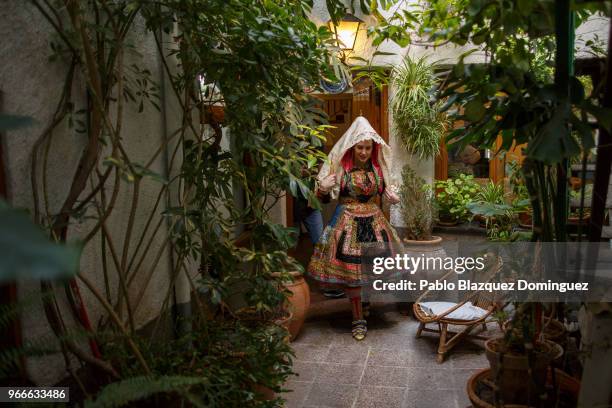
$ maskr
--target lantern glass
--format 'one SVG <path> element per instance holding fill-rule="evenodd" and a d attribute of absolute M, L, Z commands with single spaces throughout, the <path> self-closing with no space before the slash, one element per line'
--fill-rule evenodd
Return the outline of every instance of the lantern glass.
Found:
<path fill-rule="evenodd" d="M 343 50 L 353 50 L 354 48 L 358 32 L 362 21 L 358 18 L 350 14 L 347 14 L 340 20 L 338 25 L 334 25 L 332 21 L 328 23 L 330 30 L 334 32 L 340 47 Z"/>

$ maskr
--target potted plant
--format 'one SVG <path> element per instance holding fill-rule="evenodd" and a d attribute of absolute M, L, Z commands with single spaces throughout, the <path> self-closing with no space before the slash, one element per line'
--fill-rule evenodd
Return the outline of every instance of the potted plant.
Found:
<path fill-rule="evenodd" d="M 403 167 L 402 178 L 403 182 L 400 190 L 401 206 L 401 212 L 403 220 L 406 226 L 405 241 L 411 243 L 437 243 L 441 241 L 441 238 L 432 236 L 433 225 L 437 220 L 437 206 L 433 190 L 430 185 L 426 183 L 424 179 L 416 175 L 415 171 L 408 165 Z"/>
<path fill-rule="evenodd" d="M 524 228 L 531 228 L 533 223 L 533 212 L 530 203 L 529 194 L 524 181 L 524 175 L 517 160 L 508 163 L 509 182 L 511 190 L 512 201 L 512 205 L 518 217 L 519 225 Z"/>
<path fill-rule="evenodd" d="M 458 178 L 437 181 L 435 186 L 438 192 L 436 196 L 436 201 L 438 206 L 439 218 L 439 225 L 450 226 L 455 225 L 461 221 L 467 221 L 469 217 L 469 212 L 466 206 L 478 192 L 478 185 L 474 180 L 473 175 L 460 174 Z"/>
<path fill-rule="evenodd" d="M 527 197 L 516 200 L 514 200 L 512 204 L 515 212 L 517 213 L 518 221 L 519 226 L 526 228 L 532 228 L 533 224 L 533 211 L 530 205 L 529 197 Z"/>
<path fill-rule="evenodd" d="M 504 205 L 506 201 L 506 196 L 503 185 L 495 183 L 491 180 L 486 184 L 481 186 L 474 198 L 474 202 L 487 203 L 495 205 Z M 474 216 L 474 218 L 478 218 L 483 224 L 487 224 L 491 219 L 486 217 L 481 214 L 477 214 L 470 210 Z"/>
<path fill-rule="evenodd" d="M 482 186 L 475 196 L 473 201 L 467 204 L 467 208 L 475 217 L 479 217 L 484 223 L 489 238 L 495 240 L 504 240 L 510 238 L 515 217 L 515 210 L 513 206 L 506 203 L 506 196 L 503 185 L 490 181 L 486 185 Z"/>
<path fill-rule="evenodd" d="M 583 208 L 581 215 L 580 208 L 572 208 L 569 214 L 568 219 L 568 223 L 576 225 L 580 224 L 587 225 L 590 219 L 590 208 Z"/>
<path fill-rule="evenodd" d="M 433 157 L 439 153 L 441 139 L 445 131 L 447 122 L 445 113 L 441 113 L 442 101 L 432 102 L 432 98 L 441 82 L 435 74 L 435 64 L 430 62 L 424 57 L 414 60 L 407 55 L 402 63 L 395 67 L 392 74 L 392 85 L 395 91 L 390 106 L 393 115 L 394 131 L 404 145 L 408 152 L 422 159 Z"/>
<path fill-rule="evenodd" d="M 282 286 L 283 290 L 288 292 L 286 304 L 286 309 L 290 312 L 291 316 L 288 323 L 287 328 L 290 334 L 290 339 L 293 340 L 299 335 L 307 314 L 310 304 L 310 291 L 307 283 L 303 276 L 303 273 L 299 271 L 291 271 L 284 274 L 279 272 L 272 273 L 272 277 L 276 278 Z"/>
<path fill-rule="evenodd" d="M 297 245 L 297 236 L 295 229 L 268 222 L 258 226 L 255 230 L 262 239 L 262 246 L 268 253 L 268 259 L 271 261 L 269 267 L 271 271 L 270 277 L 274 282 L 279 294 L 283 294 L 282 308 L 292 315 L 286 325 L 290 333 L 291 340 L 295 339 L 299 333 L 306 317 L 310 303 L 310 292 L 309 287 L 303 276 L 303 267 L 293 258 L 287 256 L 287 251 Z"/>
<path fill-rule="evenodd" d="M 502 400 L 507 404 L 533 404 L 543 392 L 546 383 L 548 367 L 557 356 L 558 350 L 553 343 L 544 339 L 542 335 L 541 305 L 537 303 L 516 303 L 517 308 L 513 319 L 504 325 L 504 336 L 489 339 L 485 343 L 486 355 L 490 365 L 492 378 L 499 391 L 498 398 Z"/>

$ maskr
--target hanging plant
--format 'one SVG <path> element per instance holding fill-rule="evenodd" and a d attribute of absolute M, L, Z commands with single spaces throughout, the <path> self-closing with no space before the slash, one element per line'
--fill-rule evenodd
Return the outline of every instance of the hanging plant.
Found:
<path fill-rule="evenodd" d="M 395 94 L 391 102 L 395 134 L 398 136 L 408 151 L 422 159 L 433 157 L 439 153 L 440 142 L 446 127 L 445 115 L 440 112 L 441 102 L 435 102 L 434 98 L 438 83 L 434 70 L 435 66 L 424 57 L 414 60 L 406 56 L 401 64 L 395 67 L 392 74 L 392 84 L 395 89 Z"/>

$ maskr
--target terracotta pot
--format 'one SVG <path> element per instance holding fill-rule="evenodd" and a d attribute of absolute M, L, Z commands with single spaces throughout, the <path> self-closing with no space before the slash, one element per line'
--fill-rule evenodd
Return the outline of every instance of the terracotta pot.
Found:
<path fill-rule="evenodd" d="M 403 253 L 412 258 L 417 258 L 424 255 L 428 258 L 434 258 L 445 259 L 447 255 L 444 246 L 442 245 L 443 237 L 436 236 L 432 236 L 432 240 L 423 241 L 403 239 L 404 244 Z M 418 272 L 419 279 L 425 279 L 431 282 L 440 279 L 448 273 L 447 269 L 434 267 L 422 270 Z M 398 291 L 397 295 L 401 297 L 397 301 L 404 302 L 408 301 L 412 302 L 417 299 L 411 296 L 417 296 L 419 292 L 413 292 L 410 297 Z M 445 279 L 445 281 L 452 281 L 456 283 L 457 275 L 455 275 Z"/>
<path fill-rule="evenodd" d="M 432 236 L 432 240 L 414 240 L 403 238 L 403 242 L 410 245 L 423 246 L 437 245 L 441 243 L 442 241 L 442 237 L 438 236 Z"/>
<path fill-rule="evenodd" d="M 292 318 L 288 324 L 288 328 L 292 341 L 297 337 L 304 323 L 310 304 L 310 293 L 309 286 L 300 272 L 294 271 L 290 273 L 293 278 L 293 282 L 282 282 L 283 287 L 290 291 L 292 293 L 288 297 L 288 308 L 292 315 Z M 273 277 L 280 277 L 280 273 L 273 273 Z"/>
<path fill-rule="evenodd" d="M 290 312 L 288 311 L 286 316 L 278 319 L 274 321 L 275 324 L 282 327 L 286 330 L 286 335 L 283 339 L 286 344 L 290 344 L 291 338 L 290 325 L 294 315 Z"/>
<path fill-rule="evenodd" d="M 509 401 L 521 404 L 527 402 L 528 395 L 536 395 L 536 389 L 544 386 L 546 379 L 547 369 L 553 358 L 554 348 L 547 342 L 538 343 L 540 350 L 536 350 L 535 357 L 531 371 L 527 354 L 508 352 L 501 354 L 502 345 L 504 340 L 503 338 L 492 338 L 485 342 L 486 355 L 490 365 L 493 377 L 498 380 L 497 383 L 500 389 L 501 397 L 504 401 Z M 538 384 L 537 388 L 533 383 Z M 527 380 L 531 377 L 532 381 Z"/>
<path fill-rule="evenodd" d="M 564 348 L 559 344 L 555 342 L 549 340 L 543 340 L 550 345 L 551 349 L 552 365 L 556 367 L 562 367 L 563 362 Z"/>
<path fill-rule="evenodd" d="M 532 217 L 532 213 L 531 213 L 527 211 L 523 211 L 519 213 L 518 212 L 519 225 L 524 228 L 532 228 L 533 221 Z"/>
<path fill-rule="evenodd" d="M 575 406 L 577 405 L 581 384 L 579 380 L 571 376 L 565 372 L 559 369 L 554 370 L 555 375 L 554 382 L 552 375 L 553 371 L 549 369 L 547 377 L 547 384 L 551 386 L 554 385 L 558 391 L 559 397 L 563 401 L 568 403 L 569 406 Z"/>
<path fill-rule="evenodd" d="M 253 392 L 257 393 L 256 398 L 259 401 L 270 401 L 275 399 L 275 392 L 271 389 L 270 388 L 263 385 L 257 384 L 253 384 L 251 387 Z"/>
<path fill-rule="evenodd" d="M 569 217 L 568 218 L 568 223 L 571 224 L 580 224 L 580 217 L 576 216 L 571 216 Z M 582 224 L 584 225 L 589 223 L 590 219 L 590 214 L 584 214 L 582 220 Z"/>
<path fill-rule="evenodd" d="M 478 408 L 495 408 L 494 400 L 489 398 L 485 398 L 483 390 L 487 390 L 490 398 L 493 395 L 493 391 L 490 386 L 493 384 L 493 375 L 490 369 L 482 369 L 471 376 L 467 383 L 466 390 L 473 407 Z M 554 382 L 552 372 L 549 368 L 546 381 L 550 392 L 554 385 L 558 391 L 558 395 L 557 399 L 567 404 L 567 406 L 576 406 L 577 401 L 580 388 L 580 382 L 566 373 L 558 369 L 554 369 L 555 377 Z M 509 404 L 507 403 L 502 405 L 505 408 L 526 408 L 526 405 Z M 555 401 L 551 401 L 551 406 L 555 406 Z M 550 397 L 556 394 L 549 392 Z"/>
<path fill-rule="evenodd" d="M 486 217 L 483 216 L 479 214 L 477 214 L 473 216 L 473 220 L 478 222 L 479 226 L 483 228 L 487 227 L 486 226 Z"/>
<path fill-rule="evenodd" d="M 468 379 L 467 386 L 467 393 L 470 400 L 474 408 L 495 408 L 495 406 L 483 400 L 479 394 L 478 389 L 478 385 L 484 381 L 491 381 L 491 368 L 486 368 L 477 372 Z M 526 407 L 523 405 L 508 405 L 504 404 L 504 408 L 521 408 Z"/>
<path fill-rule="evenodd" d="M 566 339 L 566 330 L 564 325 L 559 321 L 555 319 L 550 320 L 549 318 L 545 318 L 543 325 L 543 337 L 547 340 L 551 341 L 565 347 Z"/>

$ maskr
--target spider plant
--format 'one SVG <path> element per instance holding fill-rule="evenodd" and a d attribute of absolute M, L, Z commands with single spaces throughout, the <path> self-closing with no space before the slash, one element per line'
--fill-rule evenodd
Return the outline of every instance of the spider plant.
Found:
<path fill-rule="evenodd" d="M 475 196 L 473 201 L 467 204 L 467 208 L 472 214 L 484 218 L 488 237 L 493 240 L 506 239 L 510 237 L 512 232 L 512 226 L 516 215 L 514 207 L 506 202 L 506 195 L 503 184 L 497 184 L 490 180 L 486 185 L 482 186 Z"/>
<path fill-rule="evenodd" d="M 490 180 L 488 183 L 481 187 L 479 191 L 474 198 L 475 198 L 475 201 L 479 201 L 491 203 L 496 204 L 504 204 L 506 196 L 503 184 L 497 184 Z"/>
<path fill-rule="evenodd" d="M 439 153 L 440 141 L 444 133 L 446 124 L 445 115 L 440 112 L 441 102 L 435 102 L 435 95 L 439 82 L 435 74 L 435 64 L 430 63 L 425 57 L 414 60 L 406 56 L 401 64 L 395 67 L 392 74 L 392 84 L 395 89 L 395 94 L 391 102 L 391 108 L 393 116 L 394 130 L 401 140 L 408 151 L 422 159 L 433 157 Z"/>

